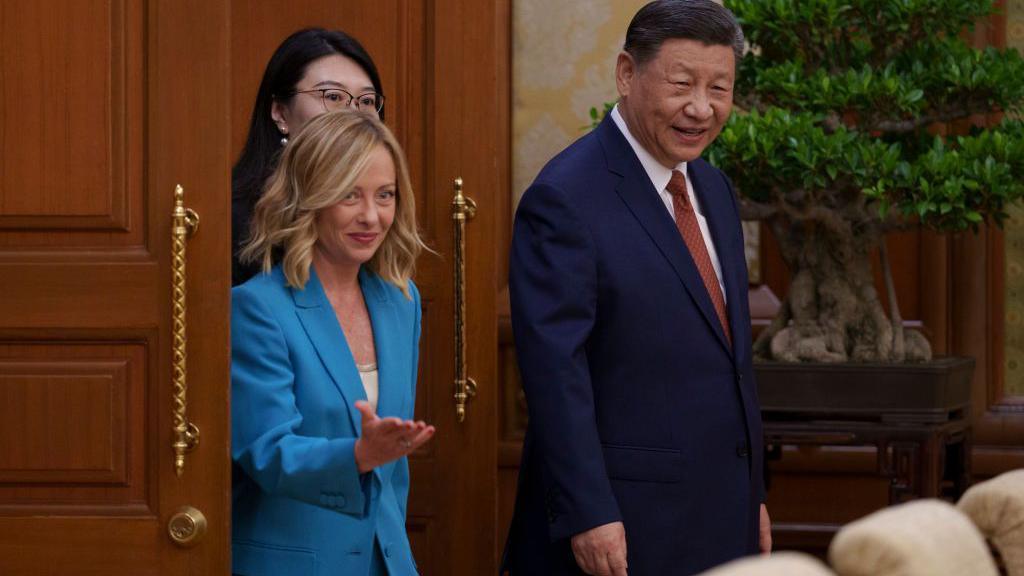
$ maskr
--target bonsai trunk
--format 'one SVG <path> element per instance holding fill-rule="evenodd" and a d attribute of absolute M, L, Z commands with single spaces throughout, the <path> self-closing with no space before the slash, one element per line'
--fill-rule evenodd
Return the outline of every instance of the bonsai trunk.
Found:
<path fill-rule="evenodd" d="M 776 216 L 768 222 L 780 244 L 782 254 L 792 273 L 792 282 L 778 318 L 760 336 L 755 344 L 755 354 L 762 358 L 794 362 L 895 361 L 931 359 L 931 351 L 927 340 L 917 331 L 897 329 L 883 307 L 876 290 L 870 252 L 879 247 L 882 237 L 879 227 L 866 223 L 859 225 L 849 223 L 833 212 L 824 209 L 816 218 L 792 218 Z M 883 258 L 891 308 L 900 328 L 901 322 L 888 268 L 888 258 Z"/>

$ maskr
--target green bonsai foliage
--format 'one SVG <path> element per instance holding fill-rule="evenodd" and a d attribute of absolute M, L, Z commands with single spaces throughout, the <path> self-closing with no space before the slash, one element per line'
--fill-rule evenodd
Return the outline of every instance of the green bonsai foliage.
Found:
<path fill-rule="evenodd" d="M 791 361 L 896 361 L 929 359 L 931 349 L 921 334 L 903 329 L 882 237 L 889 231 L 920 225 L 941 231 L 975 230 L 984 223 L 1002 224 L 1007 206 L 1024 196 L 1024 126 L 1018 118 L 1024 104 L 1024 61 L 1015 50 L 974 49 L 963 39 L 967 30 L 993 12 L 993 0 L 725 0 L 741 22 L 753 50 L 741 63 L 735 100 L 739 108 L 708 153 L 708 159 L 731 177 L 740 195 L 743 219 L 763 220 L 776 237 L 794 279 L 779 316 L 760 336 L 754 350 L 760 357 Z M 871 254 L 880 250 L 890 307 L 884 311 L 874 287 Z M 995 112 L 1005 119 L 989 127 Z"/>

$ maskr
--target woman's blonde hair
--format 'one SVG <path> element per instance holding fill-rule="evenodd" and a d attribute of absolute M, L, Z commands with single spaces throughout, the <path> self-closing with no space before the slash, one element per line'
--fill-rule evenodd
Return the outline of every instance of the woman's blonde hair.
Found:
<path fill-rule="evenodd" d="M 308 280 L 314 247 L 318 239 L 316 217 L 319 212 L 334 205 L 350 192 L 367 166 L 371 154 L 380 145 L 390 153 L 396 169 L 397 186 L 395 219 L 378 249 L 368 264 L 369 268 L 383 279 L 397 286 L 409 298 L 408 281 L 414 271 L 415 262 L 424 245 L 417 232 L 414 198 L 404 154 L 390 130 L 376 118 L 364 112 L 346 109 L 320 115 L 309 122 L 286 147 L 278 166 L 268 180 L 263 194 L 255 206 L 249 236 L 239 256 L 242 262 L 261 262 L 264 273 L 271 271 L 276 256 L 280 256 L 282 269 L 289 285 L 302 289 Z"/>

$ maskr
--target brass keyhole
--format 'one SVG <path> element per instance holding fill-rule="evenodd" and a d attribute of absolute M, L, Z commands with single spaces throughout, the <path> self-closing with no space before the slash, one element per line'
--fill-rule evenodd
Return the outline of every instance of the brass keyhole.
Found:
<path fill-rule="evenodd" d="M 205 534 L 207 527 L 207 521 L 204 515 L 198 510 L 190 506 L 182 506 L 170 519 L 168 523 L 168 532 L 172 540 L 178 545 L 184 547 L 191 547 L 198 543 Z"/>

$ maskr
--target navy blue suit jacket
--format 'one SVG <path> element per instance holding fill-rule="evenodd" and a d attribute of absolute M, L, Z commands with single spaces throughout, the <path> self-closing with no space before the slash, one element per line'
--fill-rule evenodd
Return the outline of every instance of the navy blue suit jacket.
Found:
<path fill-rule="evenodd" d="M 764 495 L 761 422 L 752 367 L 746 266 L 738 211 L 731 185 L 723 174 L 700 159 L 688 163 L 687 171 L 708 222 L 724 278 L 733 347 L 728 344 L 706 289 L 675 223 L 629 144 L 609 117 L 598 127 L 551 160 L 524 195 L 516 213 L 511 257 L 510 282 L 513 329 L 530 419 L 524 447 L 516 505 L 504 564 L 514 575 L 578 574 L 569 543 L 570 536 L 609 522 L 624 521 L 630 576 L 694 573 L 730 559 L 756 552 L 758 511 Z"/>

